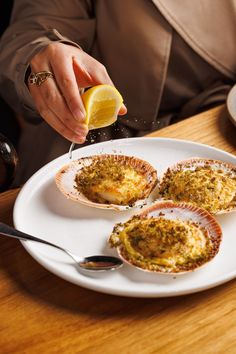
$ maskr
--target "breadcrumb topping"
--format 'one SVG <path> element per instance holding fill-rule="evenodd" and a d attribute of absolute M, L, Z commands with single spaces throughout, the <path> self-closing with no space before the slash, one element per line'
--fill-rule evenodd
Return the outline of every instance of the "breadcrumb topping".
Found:
<path fill-rule="evenodd" d="M 161 217 L 153 218 L 135 216 L 125 223 L 116 225 L 110 238 L 109 242 L 112 247 L 119 247 L 122 256 L 132 264 L 147 270 L 166 272 L 179 272 L 193 269 L 208 261 L 214 251 L 214 245 L 206 229 L 191 221 L 184 221 L 176 219 L 171 220 Z"/>
<path fill-rule="evenodd" d="M 215 169 L 209 165 L 198 167 L 194 170 L 188 169 L 176 171 L 168 170 L 160 191 L 162 195 L 165 199 L 171 199 L 175 201 L 181 201 L 193 203 L 213 213 L 215 213 L 227 209 L 236 204 L 236 176 L 219 168 Z"/>
<path fill-rule="evenodd" d="M 122 164 L 121 162 L 110 157 L 106 159 L 97 160 L 88 166 L 83 167 L 76 176 L 75 180 L 77 189 L 85 195 L 91 201 L 99 203 L 113 203 L 119 205 L 131 205 L 136 201 L 140 199 L 144 199 L 149 182 L 146 178 L 143 172 L 127 164 Z"/>

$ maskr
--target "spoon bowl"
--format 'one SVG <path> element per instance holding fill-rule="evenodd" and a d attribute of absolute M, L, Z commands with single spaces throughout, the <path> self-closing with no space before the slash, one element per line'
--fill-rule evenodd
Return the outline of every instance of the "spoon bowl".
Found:
<path fill-rule="evenodd" d="M 70 256 L 74 260 L 78 267 L 86 271 L 91 272 L 101 272 L 114 270 L 118 269 L 123 265 L 123 261 L 119 258 L 111 256 L 101 255 L 95 255 L 91 256 L 83 257 L 76 255 L 70 251 L 57 245 L 47 241 L 31 235 L 22 232 L 18 230 L 3 223 L 0 223 L 0 234 L 10 237 L 22 240 L 26 240 L 33 241 L 54 247 L 64 252 Z"/>

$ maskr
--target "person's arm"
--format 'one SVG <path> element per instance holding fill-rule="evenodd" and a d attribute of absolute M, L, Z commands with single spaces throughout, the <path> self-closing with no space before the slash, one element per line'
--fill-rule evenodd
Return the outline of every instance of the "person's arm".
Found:
<path fill-rule="evenodd" d="M 16 0 L 13 12 L 11 25 L 4 35 L 1 43 L 0 68 L 1 74 L 0 78 L 2 94 L 11 105 L 15 107 L 18 97 L 25 108 L 32 110 L 31 115 L 38 112 L 55 130 L 68 139 L 79 143 L 83 142 L 87 133 L 87 129 L 84 123 L 84 110 L 78 89 L 100 83 L 112 83 L 103 65 L 76 46 L 77 42 L 84 50 L 89 52 L 94 39 L 95 21 L 93 14 L 92 1 L 85 0 L 77 1 L 60 0 L 56 1 L 39 0 L 35 1 L 25 0 Z M 29 63 L 33 72 L 48 70 L 53 72 L 55 79 L 49 79 L 39 87 L 30 85 L 29 90 L 24 80 Z"/>
<path fill-rule="evenodd" d="M 0 46 L 0 89 L 3 96 L 12 106 L 16 106 L 17 102 L 19 101 L 33 110 L 35 109 L 33 101 L 24 82 L 26 73 L 30 60 L 43 48 L 52 42 L 59 41 L 67 42 L 72 41 L 79 43 L 85 51 L 89 51 L 93 41 L 95 21 L 93 17 L 91 1 L 87 0 L 77 1 L 60 0 L 56 1 L 39 0 L 35 1 L 29 0 L 15 0 L 12 14 L 11 23 L 1 39 Z"/>

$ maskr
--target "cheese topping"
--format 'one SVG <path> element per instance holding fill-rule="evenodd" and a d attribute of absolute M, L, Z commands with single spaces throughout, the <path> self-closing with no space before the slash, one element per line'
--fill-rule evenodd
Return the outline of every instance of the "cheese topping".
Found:
<path fill-rule="evenodd" d="M 162 217 L 152 218 L 141 218 L 136 216 L 124 224 L 118 224 L 114 229 L 110 239 L 110 244 L 114 247 L 119 246 L 122 256 L 131 263 L 141 268 L 155 271 L 170 272 L 176 272 L 193 269 L 198 265 L 206 262 L 209 258 L 213 247 L 211 239 L 208 236 L 208 232 L 195 223 L 188 221 L 174 220 L 166 219 Z"/>
<path fill-rule="evenodd" d="M 82 168 L 80 172 L 77 175 L 75 179 L 77 189 L 83 193 L 89 200 L 99 203 L 110 203 L 120 205 L 125 205 L 132 204 L 139 199 L 145 198 L 145 192 L 148 185 L 148 182 L 144 174 L 140 171 L 131 166 L 122 163 L 111 158 L 106 158 L 108 159 L 97 160 L 90 165 Z"/>
<path fill-rule="evenodd" d="M 193 203 L 211 212 L 215 213 L 221 210 L 225 210 L 235 203 L 236 193 L 236 177 L 220 169 L 214 169 L 206 166 L 204 167 L 198 167 L 194 170 L 189 169 L 177 171 L 168 171 L 165 180 L 161 193 L 162 193 L 164 198 L 171 199 L 175 201 L 181 201 Z"/>

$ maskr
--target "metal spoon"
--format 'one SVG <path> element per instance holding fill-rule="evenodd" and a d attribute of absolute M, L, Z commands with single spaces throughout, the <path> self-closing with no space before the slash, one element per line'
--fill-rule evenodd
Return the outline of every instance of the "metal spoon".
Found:
<path fill-rule="evenodd" d="M 84 270 L 89 271 L 103 271 L 114 270 L 120 268 L 123 264 L 122 260 L 113 256 L 97 255 L 85 257 L 80 257 L 65 249 L 59 246 L 42 239 L 35 237 L 17 230 L 3 223 L 0 223 L 0 234 L 11 237 L 23 240 L 27 240 L 34 241 L 48 245 L 56 248 L 66 253 L 76 262 L 78 266 Z"/>

